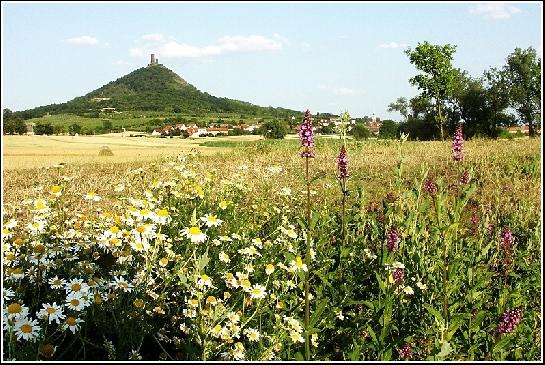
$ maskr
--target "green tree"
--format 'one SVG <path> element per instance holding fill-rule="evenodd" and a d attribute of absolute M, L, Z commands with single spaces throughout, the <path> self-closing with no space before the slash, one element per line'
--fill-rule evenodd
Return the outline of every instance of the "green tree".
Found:
<path fill-rule="evenodd" d="M 70 135 L 74 136 L 76 134 L 81 134 L 82 132 L 82 126 L 76 122 L 68 127 L 68 131 Z"/>
<path fill-rule="evenodd" d="M 531 137 L 535 136 L 536 121 L 541 111 L 541 59 L 537 57 L 536 50 L 530 47 L 525 50 L 518 48 L 507 57 L 507 63 L 503 68 L 509 88 L 509 96 L 511 104 L 516 110 L 521 119 L 529 125 L 529 134 Z"/>
<path fill-rule="evenodd" d="M 444 138 L 443 128 L 444 120 L 442 113 L 443 104 L 450 95 L 452 91 L 454 76 L 452 65 L 452 59 L 457 46 L 448 44 L 443 46 L 433 45 L 426 41 L 422 43 L 419 43 L 415 49 L 408 48 L 405 52 L 409 57 L 410 61 L 419 70 L 424 73 L 417 75 L 409 80 L 411 84 L 421 90 L 425 96 L 434 99 L 436 111 L 436 121 L 439 126 L 442 141 Z"/>
<path fill-rule="evenodd" d="M 54 128 L 51 123 L 41 123 L 37 122 L 34 128 L 34 133 L 37 135 L 52 135 L 54 132 Z"/>
<path fill-rule="evenodd" d="M 260 133 L 267 139 L 283 139 L 287 133 L 287 125 L 277 120 L 267 120 L 261 127 Z"/>
<path fill-rule="evenodd" d="M 103 121 L 103 129 L 104 133 L 109 133 L 112 129 L 113 126 L 111 120 L 107 119 L 106 119 L 104 120 Z"/>
<path fill-rule="evenodd" d="M 379 132 L 379 136 L 380 138 L 389 139 L 395 139 L 397 135 L 398 126 L 396 122 L 392 120 L 384 120 L 380 128 Z"/>
<path fill-rule="evenodd" d="M 354 138 L 358 140 L 362 140 L 367 139 L 369 138 L 371 134 L 369 130 L 362 124 L 357 124 L 350 130 L 349 134 L 353 135 Z"/>
<path fill-rule="evenodd" d="M 485 101 L 487 109 L 489 112 L 489 121 L 488 125 L 489 131 L 488 135 L 490 136 L 497 137 L 497 127 L 502 124 L 502 122 L 506 120 L 506 116 L 504 110 L 508 108 L 509 104 L 509 86 L 507 82 L 505 73 L 492 67 L 490 70 L 485 71 L 482 77 L 482 81 L 486 91 Z"/>
<path fill-rule="evenodd" d="M 409 107 L 407 99 L 404 97 L 399 97 L 396 101 L 389 104 L 388 107 L 387 111 L 389 112 L 393 112 L 395 111 L 400 113 L 403 117 L 403 121 L 404 123 L 407 119 L 408 115 L 408 109 Z"/>

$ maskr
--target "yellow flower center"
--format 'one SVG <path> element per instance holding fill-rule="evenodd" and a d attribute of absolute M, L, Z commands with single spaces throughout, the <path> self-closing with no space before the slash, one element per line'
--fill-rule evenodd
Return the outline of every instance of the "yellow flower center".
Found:
<path fill-rule="evenodd" d="M 48 307 L 46 310 L 47 313 L 50 314 L 50 315 L 55 313 L 56 311 L 56 309 L 52 307 Z"/>
<path fill-rule="evenodd" d="M 51 193 L 58 193 L 62 190 L 61 186 L 57 185 L 55 185 L 51 187 Z"/>
<path fill-rule="evenodd" d="M 11 261 L 15 259 L 15 255 L 13 253 L 10 253 L 6 254 L 6 260 L 7 260 Z"/>
<path fill-rule="evenodd" d="M 200 228 L 196 227 L 191 227 L 189 230 L 189 234 L 192 235 L 196 236 L 201 234 L 201 232 Z"/>
<path fill-rule="evenodd" d="M 168 211 L 163 209 L 161 209 L 157 211 L 157 215 L 163 217 L 169 216 L 168 215 Z"/>
<path fill-rule="evenodd" d="M 300 268 L 304 265 L 303 264 L 301 257 L 298 256 L 296 259 L 296 265 L 299 269 Z"/>
<path fill-rule="evenodd" d="M 23 274 L 22 273 L 22 269 L 20 268 L 15 268 L 12 273 L 12 274 L 17 275 Z"/>
<path fill-rule="evenodd" d="M 262 292 L 263 291 L 259 288 L 256 288 L 252 289 L 252 294 L 255 295 L 260 295 Z"/>
<path fill-rule="evenodd" d="M 68 317 L 66 320 L 66 322 L 69 326 L 73 326 L 76 325 L 76 321 L 74 317 Z"/>
<path fill-rule="evenodd" d="M 34 253 L 43 254 L 45 251 L 45 246 L 41 244 L 37 244 L 34 248 L 34 250 L 33 248 Z"/>
<path fill-rule="evenodd" d="M 135 248 L 138 250 L 143 250 L 144 246 L 142 242 L 136 242 L 135 244 Z"/>
<path fill-rule="evenodd" d="M 28 324 L 23 324 L 20 328 L 21 332 L 26 333 L 31 333 L 32 331 L 32 326 Z"/>
<path fill-rule="evenodd" d="M 72 284 L 71 287 L 72 291 L 77 292 L 81 290 L 81 285 L 78 283 L 74 283 L 76 284 Z"/>
<path fill-rule="evenodd" d="M 142 233 L 144 233 L 146 229 L 145 228 L 143 225 L 141 225 L 136 228 L 137 232 Z"/>
<path fill-rule="evenodd" d="M 53 345 L 49 344 L 44 344 L 41 349 L 41 353 L 45 356 L 48 357 L 52 356 L 55 351 L 55 347 Z"/>
<path fill-rule="evenodd" d="M 61 285 L 61 281 L 60 279 L 56 279 L 53 281 L 53 285 L 57 285 L 55 286 Z"/>
<path fill-rule="evenodd" d="M 77 299 L 72 299 L 70 302 L 73 307 L 78 307 L 80 305 L 80 301 Z"/>
<path fill-rule="evenodd" d="M 119 231 L 119 227 L 115 226 L 112 226 L 110 229 L 111 232 L 115 234 L 117 234 Z"/>
<path fill-rule="evenodd" d="M 41 210 L 45 208 L 44 202 L 41 200 L 37 200 L 36 205 L 35 203 L 35 207 L 37 210 Z"/>
<path fill-rule="evenodd" d="M 151 212 L 147 209 L 142 209 L 141 211 L 140 209 L 140 214 L 143 215 L 147 215 Z"/>
<path fill-rule="evenodd" d="M 144 305 L 144 301 L 141 299 L 137 299 L 134 301 L 134 305 L 138 308 L 142 308 Z"/>
<path fill-rule="evenodd" d="M 119 288 L 120 287 L 124 289 L 128 288 L 128 284 L 124 282 L 120 282 L 119 284 Z"/>
<path fill-rule="evenodd" d="M 218 220 L 216 216 L 210 216 L 207 218 L 208 222 L 214 223 L 218 221 L 216 220 Z"/>
<path fill-rule="evenodd" d="M 168 258 L 162 258 L 161 260 L 160 258 L 159 264 L 164 267 L 165 266 L 167 265 L 169 261 Z"/>
<path fill-rule="evenodd" d="M 22 311 L 22 307 L 20 304 L 16 303 L 13 303 L 8 306 L 8 313 L 10 314 L 14 314 L 19 313 Z"/>

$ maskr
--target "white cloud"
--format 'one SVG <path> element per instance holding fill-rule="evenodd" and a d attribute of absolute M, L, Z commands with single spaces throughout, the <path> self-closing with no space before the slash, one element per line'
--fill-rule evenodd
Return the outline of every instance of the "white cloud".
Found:
<path fill-rule="evenodd" d="M 380 48 L 393 48 L 391 49 L 400 48 L 405 48 L 409 45 L 405 43 L 389 42 L 391 43 L 384 43 L 379 45 Z"/>
<path fill-rule="evenodd" d="M 512 14 L 518 13 L 522 10 L 512 5 L 501 3 L 488 3 L 486 4 L 481 4 L 473 6 L 468 9 L 469 13 L 483 17 L 485 19 L 492 20 L 496 20 L 507 19 L 511 18 Z"/>
<path fill-rule="evenodd" d="M 69 38 L 64 41 L 70 44 L 83 45 L 96 45 L 99 43 L 97 39 L 97 38 L 91 36 L 85 35 L 84 36 Z"/>
<path fill-rule="evenodd" d="M 319 89 L 322 90 L 332 93 L 335 95 L 340 96 L 347 96 L 359 94 L 360 92 L 356 90 L 350 88 L 344 87 L 336 87 L 325 85 L 321 84 L 323 85 L 319 85 Z"/>
<path fill-rule="evenodd" d="M 247 52 L 270 51 L 279 50 L 287 43 L 286 39 L 277 34 L 273 35 L 274 39 L 265 37 L 260 35 L 238 36 L 225 36 L 218 39 L 215 44 L 200 47 L 184 43 L 179 43 L 175 40 L 165 41 L 164 37 L 159 38 L 157 34 L 143 36 L 142 38 L 147 36 L 147 40 L 153 42 L 142 47 L 137 47 L 129 49 L 129 54 L 133 57 L 148 57 L 150 53 L 154 53 L 163 58 L 197 58 L 218 55 L 231 52 Z"/>
<path fill-rule="evenodd" d="M 164 42 L 165 39 L 163 35 L 158 33 L 153 33 L 151 34 L 146 34 L 141 37 L 141 39 L 147 41 Z"/>
<path fill-rule="evenodd" d="M 115 64 L 120 65 L 132 65 L 131 63 L 123 60 L 119 60 L 115 62 L 117 63 Z"/>

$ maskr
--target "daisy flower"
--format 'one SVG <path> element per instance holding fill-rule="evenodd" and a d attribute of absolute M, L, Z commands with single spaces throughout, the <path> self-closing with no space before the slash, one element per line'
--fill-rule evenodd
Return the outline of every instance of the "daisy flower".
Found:
<path fill-rule="evenodd" d="M 125 185 L 123 184 L 117 184 L 114 188 L 114 192 L 121 192 L 125 189 Z"/>
<path fill-rule="evenodd" d="M 201 287 L 210 287 L 212 286 L 212 282 L 210 277 L 208 275 L 204 274 L 202 274 L 198 279 L 198 280 L 197 284 Z"/>
<path fill-rule="evenodd" d="M 207 214 L 199 219 L 205 223 L 207 227 L 216 227 L 220 225 L 223 221 L 220 219 L 218 219 L 216 215 Z"/>
<path fill-rule="evenodd" d="M 284 234 L 293 239 L 296 239 L 298 236 L 294 229 L 291 227 L 287 229 L 286 230 L 283 226 L 281 229 Z"/>
<path fill-rule="evenodd" d="M 229 263 L 230 261 L 230 259 L 228 255 L 223 251 L 221 251 L 219 255 L 219 260 L 225 263 Z"/>
<path fill-rule="evenodd" d="M 266 274 L 269 275 L 273 273 L 275 269 L 273 264 L 267 264 L 265 270 Z"/>
<path fill-rule="evenodd" d="M 9 288 L 3 288 L 3 297 L 4 301 L 10 299 L 15 296 L 15 294 L 13 290 Z"/>
<path fill-rule="evenodd" d="M 4 313 L 7 314 L 8 319 L 18 318 L 22 317 L 26 317 L 28 313 L 28 307 L 25 306 L 18 303 L 11 303 L 4 309 Z"/>
<path fill-rule="evenodd" d="M 83 296 L 82 294 L 72 292 L 67 296 L 65 305 L 70 309 L 77 311 L 80 311 L 84 309 L 89 303 Z"/>
<path fill-rule="evenodd" d="M 193 226 L 189 228 L 187 228 L 187 227 L 183 229 L 182 233 L 194 243 L 204 242 L 207 238 L 207 235 L 202 232 L 199 227 Z"/>
<path fill-rule="evenodd" d="M 45 213 L 50 211 L 50 208 L 48 207 L 46 202 L 42 199 L 36 199 L 33 203 L 33 210 L 40 213 Z"/>
<path fill-rule="evenodd" d="M 5 228 L 10 229 L 15 228 L 17 225 L 17 220 L 16 220 L 12 218 L 12 219 L 9 220 L 4 226 Z"/>
<path fill-rule="evenodd" d="M 296 271 L 298 270 L 302 270 L 306 272 L 308 270 L 307 265 L 303 263 L 301 257 L 299 256 L 298 255 L 294 261 L 293 259 L 290 263 L 291 267 L 292 270 Z"/>
<path fill-rule="evenodd" d="M 60 324 L 60 320 L 64 319 L 65 315 L 63 314 L 63 310 L 61 306 L 56 304 L 54 301 L 53 304 L 48 303 L 42 304 L 43 308 L 37 312 L 37 317 L 41 319 L 48 319 L 48 322 L 50 325 L 53 320 L 58 324 Z"/>
<path fill-rule="evenodd" d="M 139 252 L 146 251 L 148 250 L 150 246 L 147 239 L 144 239 L 140 240 L 130 241 L 130 245 L 134 250 Z"/>
<path fill-rule="evenodd" d="M 223 210 L 227 209 L 227 208 L 229 204 L 227 201 L 223 200 L 219 203 L 219 208 Z"/>
<path fill-rule="evenodd" d="M 38 324 L 37 320 L 30 320 L 25 316 L 23 317 L 19 317 L 15 322 L 14 329 L 15 327 L 15 334 L 18 340 L 23 339 L 32 342 L 34 342 L 38 336 L 40 330 L 40 326 Z"/>
<path fill-rule="evenodd" d="M 41 220 L 36 220 L 33 222 L 28 224 L 27 227 L 31 234 L 38 234 L 43 232 L 44 229 L 46 224 L 45 221 Z"/>
<path fill-rule="evenodd" d="M 305 341 L 303 337 L 299 332 L 293 331 L 290 333 L 290 337 L 293 343 L 298 343 L 296 342 L 304 343 Z"/>
<path fill-rule="evenodd" d="M 62 187 L 58 185 L 52 185 L 50 189 L 50 194 L 56 197 L 57 197 L 61 196 L 62 192 Z"/>
<path fill-rule="evenodd" d="M 82 319 L 70 316 L 65 319 L 63 326 L 62 325 L 63 330 L 69 329 L 74 335 L 76 331 L 80 329 L 80 323 L 84 322 L 84 320 Z"/>
<path fill-rule="evenodd" d="M 255 342 L 259 341 L 260 337 L 260 335 L 259 331 L 253 328 L 249 328 L 245 330 L 244 329 L 244 333 L 251 342 Z"/>
<path fill-rule="evenodd" d="M 76 278 L 65 284 L 65 289 L 67 293 L 67 294 L 74 293 L 79 293 L 83 294 L 88 292 L 89 291 L 89 287 L 87 283 L 86 283 L 81 279 Z"/>
<path fill-rule="evenodd" d="M 84 197 L 85 200 L 97 202 L 101 200 L 101 197 L 96 194 L 98 193 L 94 192 L 88 192 Z"/>
<path fill-rule="evenodd" d="M 133 285 L 126 280 L 121 276 L 119 277 L 114 277 L 114 282 L 113 280 L 110 284 L 112 287 L 121 289 L 125 292 L 131 292 L 133 287 Z"/>
<path fill-rule="evenodd" d="M 172 220 L 167 210 L 165 209 L 156 209 L 155 212 L 155 219 L 156 223 L 163 225 L 167 224 Z"/>
<path fill-rule="evenodd" d="M 266 296 L 266 292 L 265 287 L 259 284 L 255 284 L 251 289 L 250 293 L 251 297 L 251 298 L 258 299 L 264 298 Z"/>
<path fill-rule="evenodd" d="M 55 278 L 51 278 L 48 282 L 51 286 L 52 289 L 60 289 L 66 286 L 66 281 L 63 279 L 59 279 L 58 276 L 53 277 Z"/>

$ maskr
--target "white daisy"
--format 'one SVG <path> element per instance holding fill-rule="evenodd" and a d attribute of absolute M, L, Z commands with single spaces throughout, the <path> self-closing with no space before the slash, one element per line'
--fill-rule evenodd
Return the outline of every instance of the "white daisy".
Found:
<path fill-rule="evenodd" d="M 219 226 L 223 222 L 222 220 L 217 218 L 217 216 L 209 214 L 207 214 L 199 219 L 205 223 L 207 227 L 215 227 Z"/>
<path fill-rule="evenodd" d="M 89 287 L 87 283 L 86 283 L 81 279 L 77 278 L 73 279 L 69 282 L 65 284 L 65 289 L 67 293 L 68 294 L 75 293 L 79 293 L 83 294 L 88 293 L 89 289 Z"/>
<path fill-rule="evenodd" d="M 228 255 L 223 251 L 221 251 L 219 255 L 219 260 L 225 263 L 229 263 L 230 261 L 229 255 Z"/>
<path fill-rule="evenodd" d="M 56 304 L 54 301 L 53 304 L 48 303 L 42 304 L 43 308 L 37 312 L 37 317 L 41 319 L 48 319 L 48 322 L 50 325 L 53 320 L 58 324 L 60 324 L 60 320 L 64 319 L 66 317 L 63 313 L 63 310 L 61 306 Z"/>
<path fill-rule="evenodd" d="M 82 310 L 89 305 L 89 303 L 84 296 L 80 293 L 76 293 L 72 292 L 67 296 L 65 305 L 69 308 L 76 311 L 80 311 Z"/>
<path fill-rule="evenodd" d="M 244 334 L 248 337 L 249 341 L 254 342 L 255 342 L 259 341 L 260 337 L 260 335 L 259 331 L 253 328 L 249 328 L 244 330 Z"/>
<path fill-rule="evenodd" d="M 66 284 L 66 281 L 63 279 L 59 279 L 58 276 L 54 276 L 56 277 L 50 279 L 48 282 L 50 284 L 52 289 L 59 289 L 63 288 Z"/>
<path fill-rule="evenodd" d="M 125 292 L 131 292 L 133 287 L 134 286 L 122 277 L 123 276 L 118 277 L 116 276 L 112 282 L 110 284 L 112 287 L 120 289 L 124 291 Z"/>
<path fill-rule="evenodd" d="M 84 197 L 85 200 L 97 202 L 101 200 L 102 198 L 99 196 L 98 196 L 96 192 L 88 192 Z"/>
<path fill-rule="evenodd" d="M 38 336 L 40 330 L 40 326 L 38 324 L 37 320 L 29 320 L 25 315 L 24 317 L 20 317 L 16 319 L 14 327 L 17 340 L 23 339 L 32 342 L 34 342 Z"/>
<path fill-rule="evenodd" d="M 199 227 L 193 226 L 189 228 L 187 228 L 187 227 L 183 229 L 182 233 L 194 243 L 204 242 L 207 238 L 207 235 L 202 232 Z"/>
<path fill-rule="evenodd" d="M 258 299 L 264 298 L 266 296 L 266 292 L 265 287 L 259 284 L 256 284 L 251 288 L 250 293 L 251 298 Z"/>
<path fill-rule="evenodd" d="M 18 303 L 11 303 L 5 308 L 4 309 L 4 314 L 7 314 L 7 318 L 10 319 L 18 318 L 22 317 L 26 317 L 28 313 L 28 307 L 25 306 Z"/>
<path fill-rule="evenodd" d="M 155 216 L 154 220 L 159 224 L 164 225 L 169 223 L 172 219 L 169 214 L 169 212 L 165 209 L 156 209 L 155 212 Z"/>
<path fill-rule="evenodd" d="M 69 329 L 74 335 L 76 331 L 80 329 L 80 323 L 84 322 L 84 320 L 79 318 L 77 318 L 70 316 L 65 319 L 63 326 L 62 325 L 63 330 Z"/>

